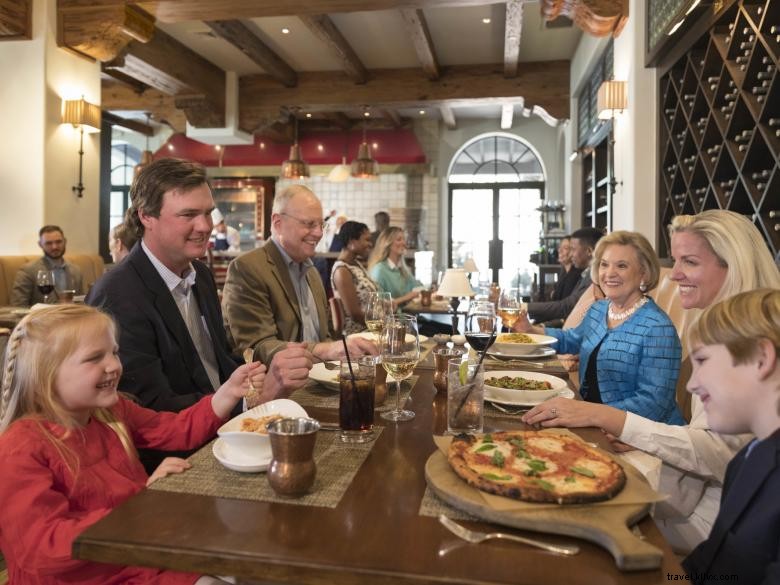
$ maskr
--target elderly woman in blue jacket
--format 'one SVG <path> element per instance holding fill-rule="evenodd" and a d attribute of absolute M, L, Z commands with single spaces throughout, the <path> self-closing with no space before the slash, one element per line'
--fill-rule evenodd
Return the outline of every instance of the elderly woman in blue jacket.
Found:
<path fill-rule="evenodd" d="M 599 285 L 606 298 L 593 304 L 580 325 L 573 329 L 563 330 L 533 326 L 524 318 L 514 329 L 546 334 L 556 338 L 558 353 L 578 353 L 580 357 L 579 373 L 581 385 L 580 392 L 584 400 L 608 405 L 668 424 L 685 424 L 676 403 L 675 391 L 681 360 L 681 345 L 675 327 L 666 313 L 646 294 L 658 284 L 660 268 L 656 254 L 645 237 L 635 232 L 617 231 L 602 238 L 597 245 L 591 270 L 592 281 Z"/>

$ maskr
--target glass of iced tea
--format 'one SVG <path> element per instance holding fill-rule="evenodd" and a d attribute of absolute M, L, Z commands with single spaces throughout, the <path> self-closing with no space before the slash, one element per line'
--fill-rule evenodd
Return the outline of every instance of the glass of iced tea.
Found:
<path fill-rule="evenodd" d="M 361 443 L 370 441 L 374 439 L 373 425 L 374 413 L 375 371 L 376 367 L 372 358 L 366 360 L 362 359 L 351 361 L 351 370 L 348 361 L 340 361 L 340 375 L 339 380 L 340 392 L 339 409 L 340 441 L 348 443 Z"/>

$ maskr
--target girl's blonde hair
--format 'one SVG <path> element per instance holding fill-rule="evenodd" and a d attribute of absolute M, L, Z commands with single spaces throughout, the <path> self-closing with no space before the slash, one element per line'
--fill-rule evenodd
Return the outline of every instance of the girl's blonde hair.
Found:
<path fill-rule="evenodd" d="M 669 228 L 670 235 L 683 232 L 696 234 L 708 244 L 723 266 L 727 268 L 727 274 L 723 284 L 714 301 L 715 302 L 728 298 L 742 292 L 762 288 L 780 288 L 780 273 L 767 247 L 758 230 L 748 217 L 731 211 L 723 210 L 708 210 L 695 215 L 682 215 L 674 217 Z"/>
<path fill-rule="evenodd" d="M 71 304 L 62 304 L 38 309 L 25 316 L 11 333 L 6 351 L 4 378 L 0 395 L 0 433 L 4 432 L 17 419 L 26 418 L 56 423 L 66 429 L 65 437 L 57 437 L 40 425 L 41 430 L 60 452 L 74 476 L 78 468 L 78 460 L 66 447 L 63 440 L 78 425 L 59 400 L 55 386 L 55 380 L 62 363 L 77 350 L 82 339 L 107 331 L 116 339 L 116 327 L 110 316 L 90 306 Z M 130 458 L 137 458 L 137 453 L 125 425 L 108 409 L 96 408 L 91 416 L 107 425 L 116 433 Z"/>
<path fill-rule="evenodd" d="M 767 339 L 774 345 L 776 352 L 780 353 L 780 290 L 763 288 L 735 295 L 711 306 L 702 312 L 698 319 L 693 322 L 689 330 L 688 341 L 691 350 L 699 345 L 725 345 L 732 357 L 735 365 L 749 362 L 756 354 L 759 340 Z"/>
<path fill-rule="evenodd" d="M 399 227 L 388 227 L 379 235 L 373 250 L 369 257 L 368 266 L 369 271 L 375 265 L 388 259 L 390 253 L 390 249 L 397 234 L 403 233 L 403 229 Z M 406 265 L 404 258 L 402 257 L 399 264 L 399 269 L 401 273 L 405 277 L 409 275 L 409 271 Z"/>

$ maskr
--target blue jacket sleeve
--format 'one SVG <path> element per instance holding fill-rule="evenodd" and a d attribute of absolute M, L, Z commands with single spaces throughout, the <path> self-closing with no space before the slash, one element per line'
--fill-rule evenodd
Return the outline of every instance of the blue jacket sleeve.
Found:
<path fill-rule="evenodd" d="M 669 324 L 657 324 L 651 328 L 648 334 L 643 337 L 644 342 L 636 376 L 636 391 L 627 398 L 609 403 L 613 407 L 632 412 L 650 419 L 671 424 L 684 424 L 684 420 L 679 412 L 676 401 L 676 387 L 681 361 L 681 345 L 675 328 Z"/>

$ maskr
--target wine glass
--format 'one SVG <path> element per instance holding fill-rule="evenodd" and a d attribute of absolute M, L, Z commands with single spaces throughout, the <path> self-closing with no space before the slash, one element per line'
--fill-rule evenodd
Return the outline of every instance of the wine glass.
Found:
<path fill-rule="evenodd" d="M 392 315 L 392 300 L 390 292 L 375 292 L 370 295 L 364 308 L 364 319 L 367 329 L 378 337 L 381 333 L 383 329 L 385 320 L 387 316 Z"/>
<path fill-rule="evenodd" d="M 40 293 L 44 296 L 43 303 L 49 303 L 50 296 L 54 289 L 54 277 L 52 271 L 48 270 L 38 270 L 36 277 L 36 286 Z"/>
<path fill-rule="evenodd" d="M 466 321 L 466 329 L 465 336 L 472 348 L 478 352 L 483 352 L 487 350 L 495 340 L 496 322 L 496 313 L 495 306 L 492 302 L 486 301 L 480 301 L 471 304 L 468 311 Z"/>
<path fill-rule="evenodd" d="M 498 302 L 498 316 L 500 316 L 504 326 L 511 330 L 513 325 L 517 322 L 521 314 L 525 309 L 525 304 L 523 303 L 519 288 L 507 288 L 501 290 L 500 296 Z"/>
<path fill-rule="evenodd" d="M 416 413 L 401 408 L 401 381 L 410 377 L 420 357 L 418 326 L 416 316 L 402 314 L 400 315 L 390 315 L 385 319 L 384 328 L 380 337 L 380 350 L 383 367 L 396 382 L 396 402 L 395 409 L 381 414 L 382 418 L 392 421 L 404 421 L 413 419 Z"/>

